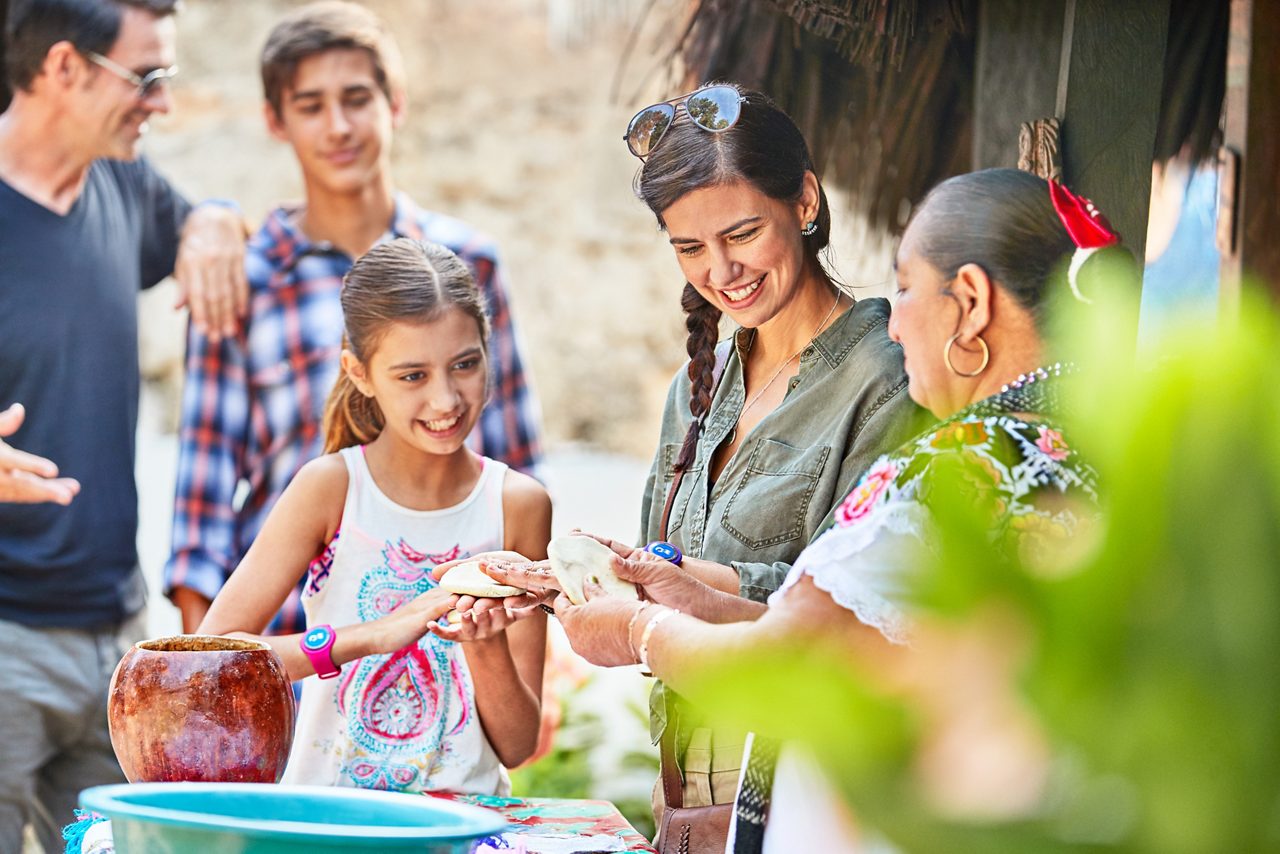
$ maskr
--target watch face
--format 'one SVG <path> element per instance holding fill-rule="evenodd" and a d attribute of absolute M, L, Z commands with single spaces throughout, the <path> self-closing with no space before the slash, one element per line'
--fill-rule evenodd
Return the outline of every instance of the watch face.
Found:
<path fill-rule="evenodd" d="M 666 542 L 654 542 L 647 549 L 655 555 L 666 560 L 673 560 L 680 554 L 679 550 L 674 546 Z"/>
<path fill-rule="evenodd" d="M 323 649 L 330 639 L 332 635 L 331 630 L 325 627 L 318 627 L 308 631 L 304 636 L 303 643 L 306 648 L 317 651 Z"/>

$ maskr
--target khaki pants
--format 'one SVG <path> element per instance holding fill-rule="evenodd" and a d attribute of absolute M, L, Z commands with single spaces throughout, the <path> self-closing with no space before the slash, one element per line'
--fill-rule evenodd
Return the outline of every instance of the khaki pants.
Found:
<path fill-rule="evenodd" d="M 74 811 L 80 790 L 99 784 L 125 782 L 110 743 L 107 724 L 107 696 L 110 677 L 125 648 L 118 632 L 54 628 L 37 628 L 0 620 L 0 759 L 0 852 L 22 852 L 24 824 L 31 823 L 46 854 L 63 851 L 61 828 L 75 820 Z"/>
<path fill-rule="evenodd" d="M 684 772 L 684 807 L 696 807 L 732 803 L 736 795 L 741 769 L 746 738 L 745 733 L 699 727 L 694 729 L 686 752 L 680 764 Z M 656 823 L 660 824 L 665 805 L 661 776 L 653 788 L 652 801 Z"/>

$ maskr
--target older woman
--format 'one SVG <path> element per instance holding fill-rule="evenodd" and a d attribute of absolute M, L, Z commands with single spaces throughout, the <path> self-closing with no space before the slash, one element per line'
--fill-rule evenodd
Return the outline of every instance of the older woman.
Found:
<path fill-rule="evenodd" d="M 911 397 L 941 419 L 938 425 L 875 463 L 835 511 L 824 532 L 802 553 L 768 607 L 725 596 L 660 560 L 617 560 L 617 572 L 640 583 L 649 602 L 629 603 L 608 597 L 588 584 L 588 603 L 576 607 L 560 596 L 555 608 L 576 651 L 605 666 L 640 662 L 678 691 L 704 661 L 761 643 L 833 637 L 857 654 L 878 655 L 911 638 L 910 580 L 921 550 L 935 538 L 931 501 L 938 472 L 963 466 L 972 496 L 989 499 L 992 548 L 1025 550 L 1048 534 L 1069 538 L 1096 502 L 1093 471 L 1073 450 L 1060 417 L 1060 378 L 1072 369 L 1051 355 L 1043 333 L 1045 303 L 1064 288 L 1087 300 L 1089 276 L 1099 265 L 1079 266 L 1096 245 L 1116 242 L 1092 206 L 1034 176 L 1013 170 L 989 170 L 953 178 L 934 189 L 917 210 L 896 253 L 898 293 L 889 332 L 904 349 Z M 765 850 L 797 850 L 797 835 L 822 817 L 799 820 L 789 806 L 774 813 Z M 742 821 L 765 814 L 759 801 L 745 804 L 739 794 L 738 848 L 757 831 Z"/>

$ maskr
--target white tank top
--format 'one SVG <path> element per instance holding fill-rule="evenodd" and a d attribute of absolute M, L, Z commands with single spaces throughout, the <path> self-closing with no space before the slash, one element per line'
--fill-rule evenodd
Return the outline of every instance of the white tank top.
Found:
<path fill-rule="evenodd" d="M 432 790 L 507 795 L 511 783 L 486 737 L 477 714 L 471 676 L 461 646 L 428 633 L 419 641 L 391 654 L 373 655 L 344 664 L 341 675 L 324 681 L 313 675 L 304 679 L 295 739 L 282 783 L 349 786 L 414 792 Z M 302 598 L 308 626 L 330 624 L 337 628 L 382 617 L 436 585 L 428 573 L 437 563 L 504 547 L 502 493 L 506 464 L 486 458 L 476 486 L 460 504 L 440 510 L 416 511 L 397 505 L 379 490 L 368 470 L 362 446 L 340 451 L 348 469 L 349 481 L 339 532 L 309 569 Z"/>

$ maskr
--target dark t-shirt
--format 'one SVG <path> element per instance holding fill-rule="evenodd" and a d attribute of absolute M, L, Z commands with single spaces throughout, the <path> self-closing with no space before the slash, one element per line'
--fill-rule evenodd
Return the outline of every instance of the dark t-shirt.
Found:
<path fill-rule="evenodd" d="M 63 475 L 79 479 L 82 491 L 69 506 L 0 503 L 0 619 L 36 626 L 104 627 L 119 623 L 143 605 L 143 586 L 136 567 L 137 493 L 134 479 L 135 437 L 139 392 L 137 294 L 172 272 L 181 224 L 189 209 L 187 202 L 145 162 L 95 161 L 80 196 L 65 217 L 52 212 L 0 180 L 0 409 L 21 401 L 28 413 L 20 430 L 6 441 L 18 448 L 54 460 Z"/>

